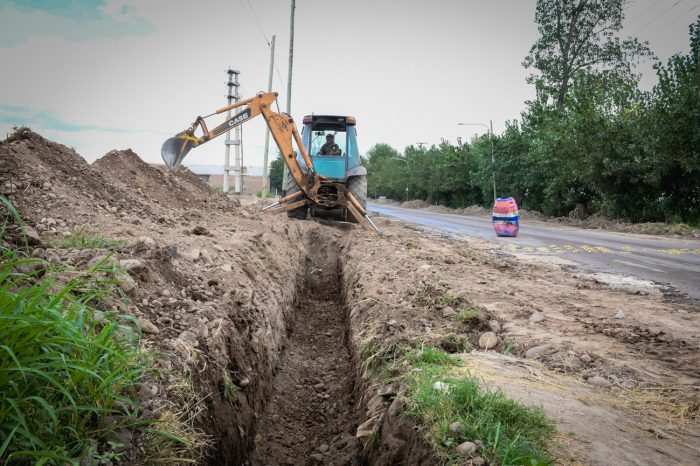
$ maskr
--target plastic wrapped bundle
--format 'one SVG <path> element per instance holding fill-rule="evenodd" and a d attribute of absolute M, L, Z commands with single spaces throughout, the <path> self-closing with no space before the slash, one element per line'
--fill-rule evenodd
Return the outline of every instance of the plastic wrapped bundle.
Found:
<path fill-rule="evenodd" d="M 501 197 L 496 200 L 493 209 L 492 224 L 497 235 L 503 237 L 516 237 L 519 230 L 519 218 L 517 202 L 511 197 Z"/>

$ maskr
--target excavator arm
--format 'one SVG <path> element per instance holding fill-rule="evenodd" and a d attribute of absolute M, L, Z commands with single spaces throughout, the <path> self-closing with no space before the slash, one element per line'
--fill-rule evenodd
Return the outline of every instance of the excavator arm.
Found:
<path fill-rule="evenodd" d="M 327 179 L 315 173 L 313 163 L 302 142 L 301 137 L 292 118 L 288 115 L 275 112 L 270 108 L 279 95 L 275 92 L 260 93 L 253 97 L 222 108 L 209 115 L 203 117 L 199 116 L 188 129 L 165 141 L 161 149 L 162 159 L 171 170 L 180 165 L 190 150 L 203 144 L 260 115 L 264 118 L 288 168 L 300 190 L 263 209 L 269 212 L 282 212 L 295 209 L 307 204 L 321 204 L 317 191 Z M 350 191 L 345 190 L 339 201 L 367 231 L 379 231 L 367 214 L 365 210 Z M 206 118 L 242 107 L 244 108 L 210 131 L 205 122 Z M 292 140 L 297 146 L 309 171 L 304 172 L 297 161 Z M 202 134 L 198 137 L 195 133 L 200 129 Z"/>

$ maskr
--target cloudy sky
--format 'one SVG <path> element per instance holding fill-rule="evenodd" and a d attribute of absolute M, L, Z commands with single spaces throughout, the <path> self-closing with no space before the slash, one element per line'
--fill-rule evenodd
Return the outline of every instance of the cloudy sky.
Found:
<path fill-rule="evenodd" d="M 145 161 L 159 162 L 161 141 L 188 126 L 198 114 L 207 114 L 225 104 L 227 67 L 241 70 L 241 92 L 245 97 L 267 88 L 271 35 L 277 35 L 276 66 L 273 89 L 280 93 L 280 109 L 286 109 L 290 0 L 0 0 L 0 138 L 15 125 L 26 124 L 46 137 L 73 147 L 90 162 L 112 149 L 133 148 Z M 517 118 L 534 89 L 524 82 L 528 72 L 519 65 L 538 35 L 534 19 L 534 0 L 436 0 L 431 1 L 347 0 L 297 0 L 292 101 L 292 114 L 297 121 L 310 112 L 356 115 L 361 152 L 381 141 L 400 149 L 420 141 L 430 144 L 470 137 L 485 130 L 479 126 L 456 126 L 460 122 L 493 124 L 496 133 L 503 129 L 506 120 Z M 625 5 L 626 20 L 624 33 L 647 41 L 660 60 L 688 49 L 688 26 L 700 13 L 700 0 L 631 0 Z M 265 122 L 258 118 L 244 125 L 244 164 L 261 166 Z M 187 164 L 223 164 L 223 137 L 189 153 Z M 642 86 L 649 88 L 656 82 L 649 62 L 639 68 L 645 75 Z"/>

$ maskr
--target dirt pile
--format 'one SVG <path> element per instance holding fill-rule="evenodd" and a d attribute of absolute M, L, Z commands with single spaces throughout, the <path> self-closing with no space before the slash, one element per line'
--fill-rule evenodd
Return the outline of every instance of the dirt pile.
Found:
<path fill-rule="evenodd" d="M 178 167 L 175 171 L 170 171 L 166 166 L 156 166 L 148 164 L 130 149 L 118 151 L 111 151 L 101 158 L 95 161 L 93 165 L 96 169 L 115 184 L 126 190 L 136 190 L 137 194 L 165 207 L 176 209 L 212 208 L 221 209 L 233 209 L 233 204 L 225 194 L 213 192 L 209 185 L 203 181 L 187 168 L 183 166 Z"/>
<path fill-rule="evenodd" d="M 148 201 L 133 195 L 130 191 L 118 188 L 97 170 L 92 167 L 73 150 L 62 145 L 45 139 L 41 136 L 27 129 L 20 129 L 0 144 L 0 184 L 3 193 L 18 207 L 26 222 L 36 226 L 38 230 L 54 233 L 68 231 L 77 226 L 88 224 L 101 215 L 113 215 L 120 211 L 140 214 L 144 216 L 153 215 L 154 211 Z"/>

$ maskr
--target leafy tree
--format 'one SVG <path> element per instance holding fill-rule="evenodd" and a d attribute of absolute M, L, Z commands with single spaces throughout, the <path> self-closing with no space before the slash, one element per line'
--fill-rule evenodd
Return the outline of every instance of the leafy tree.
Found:
<path fill-rule="evenodd" d="M 623 28 L 623 0 L 538 0 L 535 17 L 541 37 L 534 43 L 523 63 L 526 68 L 537 68 L 539 75 L 533 74 L 528 79 L 528 83 L 535 83 L 541 92 L 554 98 L 558 109 L 563 109 L 573 79 L 576 73 L 582 71 L 588 74 L 603 77 L 611 73 L 619 77 L 624 76 L 632 78 L 633 60 L 651 55 L 646 43 L 641 43 L 635 38 L 620 39 L 617 35 Z"/>
<path fill-rule="evenodd" d="M 271 189 L 276 189 L 281 192 L 282 188 L 283 173 L 284 167 L 284 162 L 280 155 L 270 163 L 269 169 L 270 179 L 270 183 Z"/>
<path fill-rule="evenodd" d="M 686 54 L 677 54 L 670 58 L 666 65 L 657 65 L 658 84 L 654 87 L 647 112 L 648 116 L 644 130 L 656 159 L 653 171 L 658 183 L 658 202 L 664 204 L 663 208 L 668 220 L 686 219 L 700 222 L 700 149 L 700 18 L 690 26 L 690 52 Z"/>
<path fill-rule="evenodd" d="M 379 143 L 370 148 L 366 155 L 366 166 L 368 173 L 368 195 L 371 197 L 385 196 L 400 199 L 400 194 L 403 190 L 401 187 L 401 175 L 405 176 L 406 169 L 400 165 L 405 165 L 405 159 L 401 159 L 399 152 L 387 144 Z"/>

